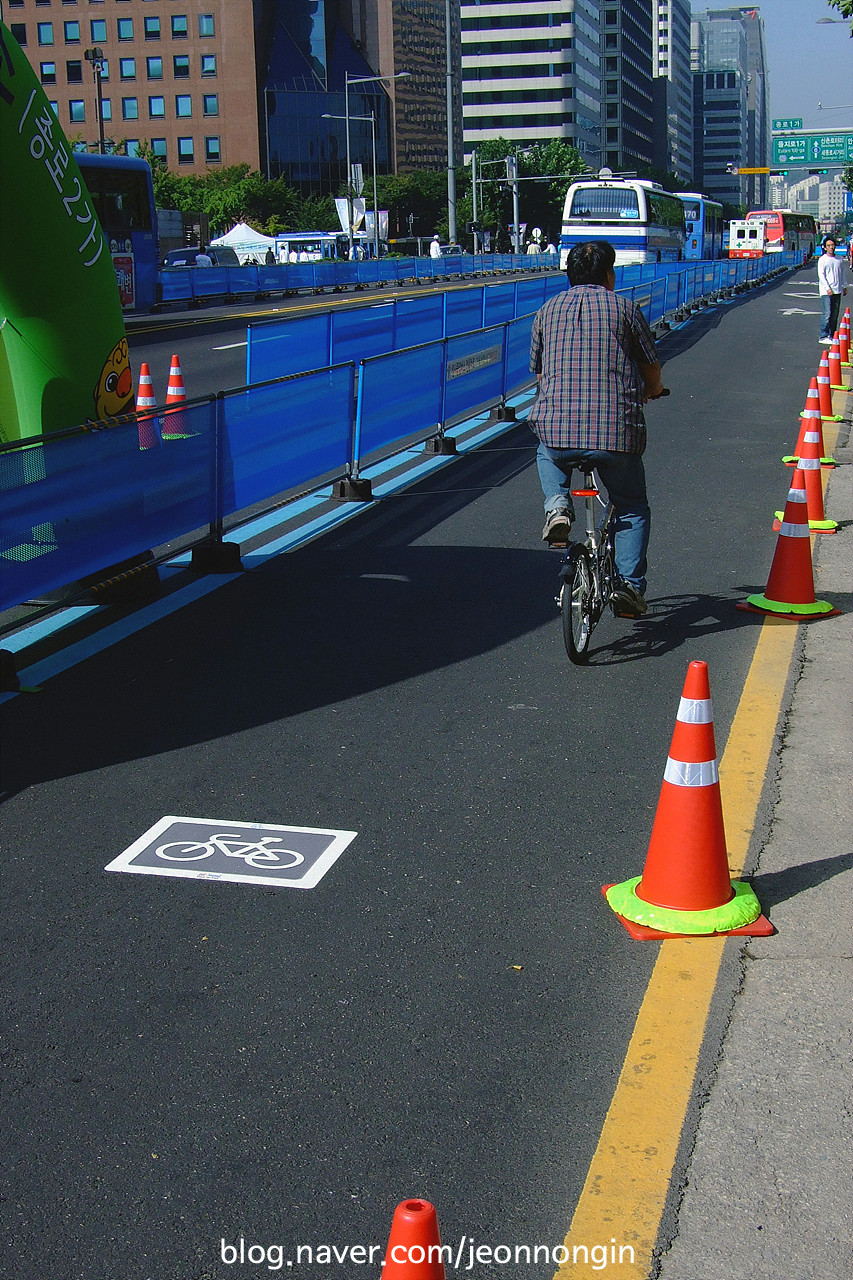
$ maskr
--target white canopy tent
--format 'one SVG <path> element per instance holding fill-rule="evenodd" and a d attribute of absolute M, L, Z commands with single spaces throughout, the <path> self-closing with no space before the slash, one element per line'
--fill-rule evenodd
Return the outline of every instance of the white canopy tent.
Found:
<path fill-rule="evenodd" d="M 275 252 L 275 240 L 255 230 L 245 223 L 241 222 L 229 230 L 225 235 L 211 240 L 213 246 L 223 245 L 233 247 L 241 263 L 249 261 L 263 261 L 268 248 Z"/>

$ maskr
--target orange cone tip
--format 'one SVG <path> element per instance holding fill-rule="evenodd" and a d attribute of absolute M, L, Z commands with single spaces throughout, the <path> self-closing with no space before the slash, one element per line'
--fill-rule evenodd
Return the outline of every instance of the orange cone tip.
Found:
<path fill-rule="evenodd" d="M 425 1200 L 413 1198 L 401 1202 L 395 1209 L 382 1272 L 383 1280 L 442 1280 L 446 1280 L 436 1211 L 433 1205 Z"/>

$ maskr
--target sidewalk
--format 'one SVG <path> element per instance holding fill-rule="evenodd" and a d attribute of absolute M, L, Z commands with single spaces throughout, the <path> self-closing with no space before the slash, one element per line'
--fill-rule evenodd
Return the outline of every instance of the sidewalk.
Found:
<path fill-rule="evenodd" d="M 853 394 L 835 393 L 835 408 L 844 415 L 835 454 L 840 466 L 829 475 L 826 510 L 840 525 L 837 535 L 817 537 L 814 585 L 818 598 L 830 598 L 845 611 L 840 616 L 802 627 L 797 681 L 778 762 L 777 797 L 771 827 L 753 881 L 763 908 L 778 930 L 774 937 L 749 940 L 743 958 L 743 979 L 699 1126 L 683 1196 L 668 1224 L 672 1244 L 660 1259 L 659 1280 L 847 1280 L 853 1273 L 850 1226 L 853 1221 L 853 1006 L 850 995 L 853 984 L 853 723 L 851 689 L 853 476 L 850 422 Z"/>

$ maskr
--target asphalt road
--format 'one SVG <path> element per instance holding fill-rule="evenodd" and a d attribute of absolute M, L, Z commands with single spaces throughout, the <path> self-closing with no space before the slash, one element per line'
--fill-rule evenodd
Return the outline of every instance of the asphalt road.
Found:
<path fill-rule="evenodd" d="M 593 1152 L 656 951 L 631 941 L 606 908 L 599 887 L 641 871 L 686 666 L 695 657 L 709 662 L 718 746 L 725 741 L 757 638 L 756 622 L 732 605 L 765 583 L 775 541 L 770 522 L 786 485 L 779 454 L 791 443 L 815 351 L 810 318 L 780 314 L 795 276 L 697 318 L 662 344 L 669 400 L 650 406 L 647 465 L 654 518 L 648 617 L 636 624 L 606 618 L 595 633 L 588 670 L 567 663 L 553 600 L 557 559 L 539 546 L 540 502 L 530 437 L 524 428 L 302 549 L 234 582 L 5 707 L 2 842 L 7 1011 L 4 1259 L 17 1280 L 213 1280 L 270 1273 L 267 1263 L 223 1263 L 219 1242 L 282 1246 L 292 1260 L 299 1244 L 385 1244 L 395 1204 L 415 1194 L 435 1202 L 446 1243 L 561 1244 Z M 164 814 L 351 829 L 359 834 L 317 888 L 306 892 L 104 873 L 102 868 Z M 378 1267 L 290 1267 L 292 1276 L 380 1274 Z M 531 1280 L 552 1276 L 554 1266 L 523 1267 Z M 507 1268 L 482 1266 L 466 1274 L 496 1277 Z"/>

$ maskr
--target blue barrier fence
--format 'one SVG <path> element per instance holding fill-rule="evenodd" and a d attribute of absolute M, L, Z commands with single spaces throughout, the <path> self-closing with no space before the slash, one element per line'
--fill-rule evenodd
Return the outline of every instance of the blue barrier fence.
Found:
<path fill-rule="evenodd" d="M 305 326 L 313 352 L 332 350 L 332 337 L 352 358 L 329 367 L 293 374 L 144 415 L 0 447 L 0 609 L 7 609 L 181 538 L 199 541 L 221 530 L 222 520 L 247 508 L 312 490 L 333 479 L 358 473 L 359 467 L 412 441 L 425 439 L 488 405 L 500 404 L 530 383 L 529 350 L 533 314 L 550 285 L 544 280 L 528 282 L 543 289 L 542 298 L 522 294 L 532 312 L 466 332 L 450 332 L 417 345 L 362 355 L 361 336 L 369 346 L 379 332 L 405 339 L 448 318 L 441 299 L 424 299 L 432 311 L 407 311 L 405 306 L 358 309 L 339 330 L 327 314 L 286 322 L 290 326 Z M 666 270 L 619 288 L 643 306 L 652 321 L 730 288 L 735 288 L 796 261 L 788 254 L 785 259 L 755 259 Z M 477 316 L 499 314 L 509 303 L 500 296 L 485 313 L 483 299 Z M 371 327 L 352 320 L 382 310 Z M 470 313 L 450 307 L 454 326 Z"/>
<path fill-rule="evenodd" d="M 514 271 L 541 272 L 554 271 L 558 260 L 556 255 L 477 255 L 464 254 L 437 258 L 389 258 L 358 263 L 327 261 L 303 263 L 204 268 L 165 268 L 158 273 L 159 299 L 162 303 L 190 303 L 208 301 L 212 298 L 294 292 L 304 289 L 338 289 L 371 285 L 398 284 L 408 280 L 433 280 L 456 276 L 492 274 Z"/>

